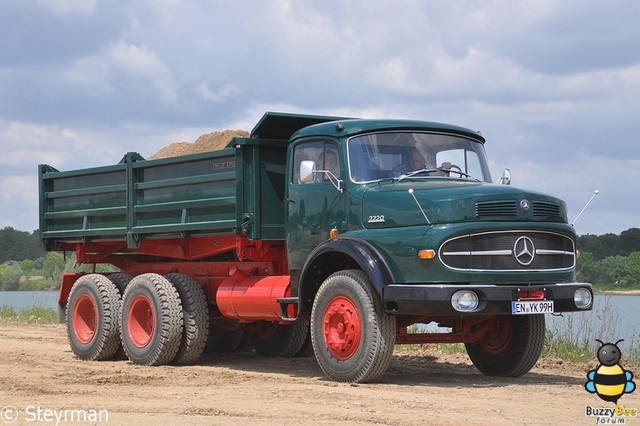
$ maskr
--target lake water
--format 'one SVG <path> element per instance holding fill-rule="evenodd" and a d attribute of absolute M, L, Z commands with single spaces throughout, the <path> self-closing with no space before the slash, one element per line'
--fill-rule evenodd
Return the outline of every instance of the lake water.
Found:
<path fill-rule="evenodd" d="M 36 306 L 40 307 L 57 309 L 58 305 L 57 303 L 59 291 L 0 291 L 0 306 L 8 306 L 12 307 L 17 311 L 27 309 Z"/>
<path fill-rule="evenodd" d="M 597 339 L 607 342 L 615 342 L 620 339 L 626 340 L 619 345 L 623 352 L 632 344 L 637 348 L 640 344 L 640 296 L 618 295 L 595 295 L 594 311 L 578 313 L 566 313 L 561 316 L 546 315 L 547 328 L 563 335 L 569 332 L 580 342 L 586 341 L 592 343 Z M 36 306 L 57 309 L 58 291 L 0 291 L 0 306 L 11 306 L 17 311 Z M 431 325 L 426 328 L 432 331 L 437 331 L 437 327 Z"/>
<path fill-rule="evenodd" d="M 557 316 L 547 315 L 547 328 L 560 333 L 570 331 L 580 344 L 585 341 L 599 345 L 595 340 L 596 338 L 604 342 L 614 342 L 624 338 L 624 342 L 618 345 L 623 353 L 632 345 L 636 348 L 640 346 L 640 296 L 632 295 L 595 295 L 593 311 L 577 313 L 565 314 L 561 317 Z"/>

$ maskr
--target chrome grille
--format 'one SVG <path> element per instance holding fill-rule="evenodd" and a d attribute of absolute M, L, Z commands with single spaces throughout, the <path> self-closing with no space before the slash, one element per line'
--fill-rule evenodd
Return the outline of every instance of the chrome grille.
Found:
<path fill-rule="evenodd" d="M 569 270 L 575 266 L 575 246 L 573 240 L 567 236 L 551 232 L 519 230 L 481 233 L 462 236 L 448 240 L 439 249 L 439 260 L 450 269 L 469 271 L 552 271 Z"/>

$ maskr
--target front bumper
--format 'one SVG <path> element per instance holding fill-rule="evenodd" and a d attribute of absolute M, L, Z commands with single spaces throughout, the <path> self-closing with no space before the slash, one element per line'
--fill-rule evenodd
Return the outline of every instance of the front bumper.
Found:
<path fill-rule="evenodd" d="M 590 283 L 574 283 L 563 284 L 515 285 L 425 284 L 391 284 L 384 287 L 383 294 L 385 313 L 396 315 L 437 315 L 450 316 L 512 314 L 512 302 L 520 300 L 520 290 L 543 290 L 545 294 L 544 300 L 554 300 L 554 312 L 558 313 L 563 312 L 586 311 L 591 310 L 593 303 L 593 291 Z M 451 303 L 451 299 L 454 293 L 460 290 L 472 290 L 479 296 L 479 306 L 474 312 L 460 312 L 454 309 Z M 574 301 L 574 294 L 577 288 L 587 288 L 591 293 L 591 304 L 588 308 L 582 309 L 577 307 Z"/>

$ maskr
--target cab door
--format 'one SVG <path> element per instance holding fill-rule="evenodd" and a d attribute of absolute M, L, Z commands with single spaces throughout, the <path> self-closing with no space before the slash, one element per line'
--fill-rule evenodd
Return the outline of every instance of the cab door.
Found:
<path fill-rule="evenodd" d="M 286 237 L 289 266 L 290 271 L 301 270 L 309 254 L 317 245 L 330 238 L 329 234 L 332 229 L 342 230 L 342 225 L 345 220 L 345 197 L 342 189 L 338 190 L 327 173 L 319 170 L 330 172 L 339 179 L 343 179 L 345 168 L 342 156 L 335 142 L 318 139 L 298 142 L 291 147 L 293 151 L 289 157 L 286 205 L 287 212 Z M 300 166 L 303 161 L 314 161 L 317 171 L 311 181 L 303 182 L 300 177 Z M 345 187 L 343 182 L 341 188 Z"/>

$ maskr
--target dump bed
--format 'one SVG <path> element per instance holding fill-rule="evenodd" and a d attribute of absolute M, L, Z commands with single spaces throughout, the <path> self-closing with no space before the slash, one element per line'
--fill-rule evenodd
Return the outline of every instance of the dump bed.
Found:
<path fill-rule="evenodd" d="M 66 242 L 93 240 L 127 240 L 129 247 L 136 247 L 143 238 L 174 234 L 232 234 L 236 226 L 237 183 L 235 149 L 228 148 L 224 150 L 152 161 L 146 161 L 136 153 L 128 153 L 118 165 L 64 172 L 59 172 L 47 165 L 40 165 L 40 227 L 43 239 L 48 249 L 53 249 Z"/>
<path fill-rule="evenodd" d="M 274 143 L 269 146 L 262 146 L 249 139 L 235 139 L 234 146 L 222 150 L 158 160 L 146 161 L 136 153 L 128 153 L 117 165 L 64 172 L 60 172 L 47 165 L 39 166 L 40 188 L 40 229 L 47 249 L 61 248 L 64 243 L 91 240 L 126 240 L 129 247 L 137 247 L 143 238 L 160 238 L 178 235 L 216 235 L 245 233 L 251 239 L 284 239 L 283 208 L 285 145 Z M 266 212 L 261 206 L 270 206 Z"/>
<path fill-rule="evenodd" d="M 286 151 L 291 134 L 306 126 L 335 119 L 330 117 L 274 113 L 266 113 L 253 130 L 249 138 L 234 138 L 226 148 L 221 150 L 157 160 L 147 161 L 137 153 L 127 153 L 117 165 L 62 172 L 48 165 L 39 165 L 40 227 L 43 242 L 48 250 L 60 250 L 68 243 L 95 240 L 126 240 L 129 248 L 138 247 L 142 239 L 195 235 L 246 235 L 249 239 L 284 240 L 284 202 Z"/>

